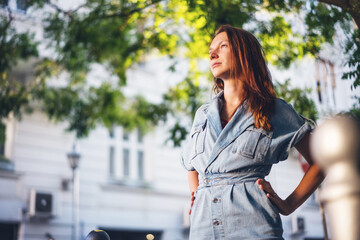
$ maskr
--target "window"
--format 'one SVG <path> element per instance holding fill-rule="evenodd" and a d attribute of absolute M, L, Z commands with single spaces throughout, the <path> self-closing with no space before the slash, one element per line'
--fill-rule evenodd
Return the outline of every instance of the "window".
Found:
<path fill-rule="evenodd" d="M 143 180 L 144 178 L 144 166 L 143 151 L 138 151 L 138 178 L 139 180 Z"/>
<path fill-rule="evenodd" d="M 6 128 L 5 124 L 4 124 L 0 122 L 0 156 L 4 156 L 5 154 L 5 144 L 6 132 Z"/>
<path fill-rule="evenodd" d="M 27 2 L 26 0 L 19 0 L 15 1 L 17 2 L 17 9 L 22 11 L 26 11 L 28 7 Z"/>
<path fill-rule="evenodd" d="M 3 143 L 0 143 L 0 156 L 4 156 L 5 154 L 5 148 Z"/>
<path fill-rule="evenodd" d="M 143 134 L 141 130 L 139 129 L 138 128 L 137 134 L 137 138 L 139 143 L 142 143 L 143 141 Z"/>
<path fill-rule="evenodd" d="M 124 141 L 128 141 L 129 139 L 129 133 L 128 132 L 124 130 L 123 133 L 123 139 Z"/>
<path fill-rule="evenodd" d="M 1 7 L 5 7 L 8 6 L 8 0 L 0 0 L 0 5 Z"/>
<path fill-rule="evenodd" d="M 114 146 L 110 146 L 109 151 L 109 173 L 111 177 L 114 177 L 115 175 L 115 150 Z"/>
<path fill-rule="evenodd" d="M 127 178 L 130 176 L 130 154 L 129 149 L 123 149 L 123 175 L 126 179 Z"/>
<path fill-rule="evenodd" d="M 109 130 L 109 137 L 113 139 L 115 136 L 114 126 L 112 126 Z"/>
<path fill-rule="evenodd" d="M 29 7 L 28 0 L 0 0 L 0 7 L 8 7 L 12 10 L 17 10 L 21 12 L 26 12 L 26 11 L 28 8 Z"/>
<path fill-rule="evenodd" d="M 141 186 L 146 180 L 146 155 L 144 143 L 145 143 L 144 135 L 139 131 L 129 132 L 123 129 L 118 129 L 115 127 L 109 131 L 109 140 L 108 138 L 109 145 L 108 152 L 109 160 L 109 171 L 108 169 L 109 178 L 114 182 L 118 182 L 122 184 L 135 184 Z M 117 132 L 122 134 L 116 134 Z"/>
<path fill-rule="evenodd" d="M 315 191 L 310 197 L 309 199 L 309 203 L 314 205 L 318 205 L 317 194 L 319 192 Z"/>
<path fill-rule="evenodd" d="M 3 222 L 1 222 L 0 225 L 1 239 L 18 239 L 19 235 L 19 223 Z"/>

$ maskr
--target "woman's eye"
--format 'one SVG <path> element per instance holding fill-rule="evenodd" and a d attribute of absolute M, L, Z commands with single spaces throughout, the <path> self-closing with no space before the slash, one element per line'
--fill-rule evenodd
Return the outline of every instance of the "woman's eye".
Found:
<path fill-rule="evenodd" d="M 226 44 L 222 44 L 221 47 L 222 48 L 227 47 L 227 45 Z"/>

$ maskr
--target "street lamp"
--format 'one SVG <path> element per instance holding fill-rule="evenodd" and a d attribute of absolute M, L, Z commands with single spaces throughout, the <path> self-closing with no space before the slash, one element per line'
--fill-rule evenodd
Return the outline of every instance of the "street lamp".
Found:
<path fill-rule="evenodd" d="M 72 182 L 73 186 L 72 201 L 72 240 L 77 240 L 79 239 L 78 235 L 79 223 L 79 177 L 78 168 L 80 160 L 81 155 L 77 152 L 76 153 L 76 148 L 75 143 L 71 152 L 67 154 L 70 166 L 72 170 Z"/>

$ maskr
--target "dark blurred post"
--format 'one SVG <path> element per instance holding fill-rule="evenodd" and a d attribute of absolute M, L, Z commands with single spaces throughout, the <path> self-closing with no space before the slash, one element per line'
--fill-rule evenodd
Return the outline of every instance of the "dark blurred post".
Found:
<path fill-rule="evenodd" d="M 86 240 L 110 240 L 110 237 L 109 236 L 105 231 L 101 230 L 92 230 L 87 236 L 85 239 Z"/>
<path fill-rule="evenodd" d="M 336 240 L 356 240 L 360 239 L 360 163 L 360 129 L 358 123 L 354 120 L 348 117 L 338 117 L 333 119 L 325 121 L 314 133 L 311 143 L 311 152 L 316 162 L 320 165 L 327 175 L 325 181 L 323 191 L 321 194 L 321 199 L 324 203 L 330 222 L 331 239 Z"/>

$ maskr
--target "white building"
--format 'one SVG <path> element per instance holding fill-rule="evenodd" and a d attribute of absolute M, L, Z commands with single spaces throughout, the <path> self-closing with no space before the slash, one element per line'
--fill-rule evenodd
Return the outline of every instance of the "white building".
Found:
<path fill-rule="evenodd" d="M 162 235 L 164 239 L 186 239 L 182 236 L 183 226 L 183 211 L 188 202 L 186 176 L 178 160 L 178 149 L 173 149 L 164 145 L 164 133 L 160 130 L 142 137 L 136 132 L 129 134 L 123 132 L 120 128 L 116 128 L 111 136 L 105 128 L 98 128 L 91 134 L 89 138 L 78 143 L 81 148 L 80 173 L 80 221 L 82 234 L 86 234 L 92 229 L 105 229 L 109 231 L 136 235 L 140 231 L 144 236 L 149 233 Z M 6 149 L 11 149 L 5 153 L 15 164 L 15 171 L 1 171 L 0 176 L 2 189 L 0 197 L 1 222 L 13 223 L 13 227 L 19 227 L 19 239 L 45 239 L 46 233 L 50 233 L 56 239 L 70 239 L 71 234 L 72 192 L 71 178 L 72 174 L 68 163 L 66 153 L 70 151 L 74 139 L 72 135 L 64 133 L 64 124 L 58 124 L 50 123 L 45 116 L 39 113 L 27 116 L 20 122 L 15 121 L 7 129 L 14 141 L 7 141 Z M 30 215 L 30 193 L 33 189 L 38 193 L 50 193 L 52 197 L 51 202 L 51 219 L 41 219 L 36 216 L 42 212 L 36 212 L 33 219 Z M 40 211 L 42 206 L 34 206 Z"/>
<path fill-rule="evenodd" d="M 81 155 L 80 166 L 80 204 L 79 208 L 80 232 L 82 238 L 93 229 L 104 229 L 112 236 L 112 240 L 125 239 L 151 239 L 150 233 L 157 239 L 168 240 L 187 239 L 189 225 L 187 214 L 190 198 L 188 190 L 186 173 L 179 162 L 180 150 L 165 144 L 168 125 L 163 125 L 143 137 L 136 131 L 127 134 L 119 126 L 110 133 L 107 129 L 100 127 L 93 131 L 88 138 L 77 142 L 78 150 Z M 66 154 L 71 151 L 75 138 L 72 134 L 64 132 L 67 124 L 50 122 L 44 114 L 36 111 L 31 115 L 24 115 L 22 122 L 11 118 L 7 121 L 7 138 L 2 154 L 11 160 L 11 163 L 0 162 L 0 239 L 5 240 L 32 240 L 47 239 L 66 240 L 71 239 L 72 221 L 72 174 Z M 320 212 L 314 195 L 293 214 L 283 218 L 284 239 L 323 239 L 324 234 Z M 128 74 L 129 82 L 127 94 L 141 93 L 155 102 L 159 100 L 160 93 L 180 78 L 179 74 L 169 75 L 171 73 L 159 72 L 155 65 L 167 61 L 159 58 L 156 63 L 148 63 Z M 297 155 L 294 152 L 288 160 L 274 167 L 269 179 L 281 197 L 285 197 L 292 191 L 300 180 L 303 174 Z M 314 65 L 310 62 L 304 67 L 298 68 L 300 72 L 307 68 L 309 86 L 315 89 L 311 82 L 315 83 Z M 297 76 L 298 82 L 302 77 L 293 69 L 291 74 Z M 11 0 L 11 5 L 14 9 L 20 1 Z M 186 72 L 186 65 L 180 65 L 181 72 Z M 279 79 L 284 77 L 281 73 L 273 72 Z M 95 67 L 93 71 L 95 75 L 102 69 Z M 339 88 L 345 89 L 350 87 L 339 84 Z M 344 94 L 337 94 L 336 98 L 341 99 Z M 151 81 L 158 81 L 157 84 L 147 84 Z"/>

